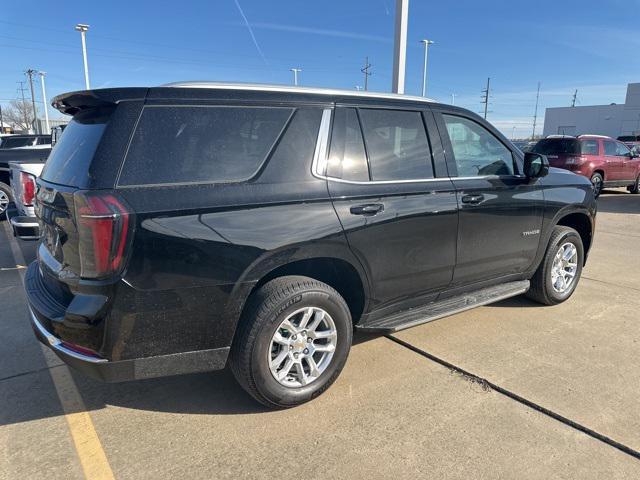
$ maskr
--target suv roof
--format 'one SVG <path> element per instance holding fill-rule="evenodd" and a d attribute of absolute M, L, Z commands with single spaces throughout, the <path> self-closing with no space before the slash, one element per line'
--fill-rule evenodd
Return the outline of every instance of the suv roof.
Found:
<path fill-rule="evenodd" d="M 341 89 L 316 88 L 269 84 L 231 83 L 207 81 L 186 81 L 184 82 L 176 82 L 148 88 L 142 87 L 130 87 L 87 90 L 65 93 L 54 98 L 52 104 L 55 108 L 64 113 L 73 115 L 82 109 L 112 105 L 124 100 L 143 100 L 150 97 L 160 98 L 167 95 L 167 90 L 198 90 L 249 92 L 270 94 L 284 93 L 310 97 L 320 95 L 372 99 L 382 99 L 418 103 L 438 103 L 430 98 L 391 93 L 347 90 Z"/>
<path fill-rule="evenodd" d="M 613 140 L 613 138 L 608 136 L 603 135 L 591 134 L 582 134 L 584 135 L 579 135 L 577 138 L 581 139 L 588 138 L 608 139 Z"/>

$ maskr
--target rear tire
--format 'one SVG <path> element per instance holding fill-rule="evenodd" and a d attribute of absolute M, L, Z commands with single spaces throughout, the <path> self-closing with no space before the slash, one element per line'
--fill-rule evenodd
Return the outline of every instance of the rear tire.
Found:
<path fill-rule="evenodd" d="M 601 194 L 603 187 L 603 176 L 599 173 L 594 173 L 591 178 L 591 181 L 593 185 L 594 190 L 594 194 L 596 198 Z"/>
<path fill-rule="evenodd" d="M 628 187 L 628 191 L 633 194 L 637 194 L 640 193 L 640 174 L 636 179 L 635 183 L 632 186 Z"/>
<path fill-rule="evenodd" d="M 572 295 L 576 288 L 580 278 L 584 261 L 584 250 L 581 238 L 577 231 L 572 228 L 564 226 L 556 226 L 553 230 L 543 259 L 532 279 L 530 289 L 526 295 L 537 302 L 547 305 L 554 305 L 564 302 Z"/>
<path fill-rule="evenodd" d="M 10 186 L 4 183 L 0 182 L 0 219 L 5 217 L 6 212 L 9 202 L 13 201 L 13 195 Z"/>
<path fill-rule="evenodd" d="M 230 355 L 230 366 L 239 384 L 259 402 L 271 408 L 288 408 L 302 404 L 320 395 L 335 381 L 345 364 L 352 342 L 352 323 L 349 309 L 345 301 L 333 288 L 319 281 L 303 276 L 285 276 L 269 281 L 252 294 L 244 310 Z"/>

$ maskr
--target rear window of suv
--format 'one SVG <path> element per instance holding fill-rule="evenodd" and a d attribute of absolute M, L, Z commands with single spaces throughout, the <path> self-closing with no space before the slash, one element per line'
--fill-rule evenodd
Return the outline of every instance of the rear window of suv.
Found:
<path fill-rule="evenodd" d="M 106 127 L 111 109 L 108 110 L 91 110 L 79 113 L 75 115 L 52 150 L 42 172 L 41 177 L 46 181 L 62 185 L 75 186 L 85 185 L 89 175 L 89 165 L 92 160 Z"/>
<path fill-rule="evenodd" d="M 248 180 L 257 173 L 283 130 L 294 109 L 277 107 L 207 106 L 149 106 L 144 109 L 131 143 L 118 183 L 122 186 L 192 183 L 222 183 Z"/>
<path fill-rule="evenodd" d="M 576 139 L 570 138 L 557 138 L 555 139 L 543 139 L 538 142 L 533 149 L 533 152 L 544 155 L 564 155 L 568 154 L 579 155 L 581 152 L 580 142 Z"/>

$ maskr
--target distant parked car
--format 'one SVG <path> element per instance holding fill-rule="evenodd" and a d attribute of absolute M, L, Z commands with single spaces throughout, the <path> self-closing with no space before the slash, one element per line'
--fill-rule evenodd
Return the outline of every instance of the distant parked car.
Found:
<path fill-rule="evenodd" d="M 640 146 L 640 135 L 630 135 L 626 136 L 620 136 L 616 139 L 624 143 L 631 148 L 638 146 Z"/>
<path fill-rule="evenodd" d="M 45 163 L 39 159 L 11 162 L 9 164 L 10 170 L 11 186 L 13 191 L 14 207 L 7 209 L 7 215 L 13 230 L 14 236 L 24 240 L 38 240 L 40 233 L 39 225 L 36 217 L 34 208 L 36 191 L 36 179 L 41 173 Z"/>
<path fill-rule="evenodd" d="M 577 137 L 569 136 L 550 136 L 541 140 L 535 145 L 533 152 L 546 155 L 551 166 L 566 169 L 591 179 L 597 197 L 604 187 L 625 187 L 632 193 L 637 194 L 640 190 L 640 157 L 637 150 L 632 151 L 627 145 L 610 137 L 594 135 L 581 135 Z"/>
<path fill-rule="evenodd" d="M 2 137 L 0 144 L 0 149 L 4 150 L 22 147 L 32 147 L 42 145 L 51 145 L 51 135 L 12 135 L 10 136 Z"/>
<path fill-rule="evenodd" d="M 0 149 L 0 220 L 4 215 L 13 199 L 13 195 L 11 187 L 9 162 L 20 162 L 39 163 L 44 164 L 51 150 L 50 148 L 31 148 L 27 149 L 21 148 L 5 149 Z"/>

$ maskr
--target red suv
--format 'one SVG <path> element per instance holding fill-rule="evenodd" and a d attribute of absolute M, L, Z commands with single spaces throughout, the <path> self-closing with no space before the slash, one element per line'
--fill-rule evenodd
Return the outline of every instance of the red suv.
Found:
<path fill-rule="evenodd" d="M 550 166 L 566 169 L 589 178 L 593 183 L 596 196 L 606 187 L 626 187 L 632 193 L 637 194 L 640 190 L 640 156 L 637 151 L 633 151 L 625 144 L 610 137 L 595 135 L 581 135 L 577 137 L 567 136 L 550 136 L 539 141 L 533 148 L 533 152 L 546 155 L 549 161 Z"/>

